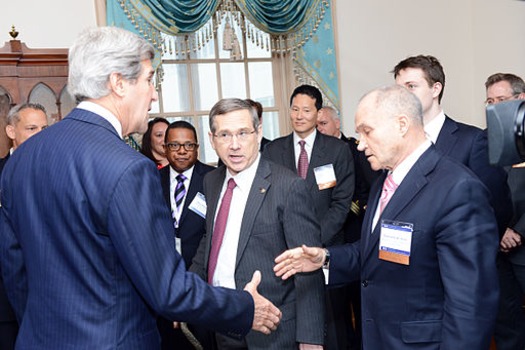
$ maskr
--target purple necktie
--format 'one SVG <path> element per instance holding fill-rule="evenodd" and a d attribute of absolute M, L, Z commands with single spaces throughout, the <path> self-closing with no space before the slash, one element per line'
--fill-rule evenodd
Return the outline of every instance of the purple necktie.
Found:
<path fill-rule="evenodd" d="M 231 202 L 233 194 L 233 189 L 237 186 L 233 178 L 230 178 L 227 185 L 227 188 L 223 196 L 221 204 L 216 218 L 212 237 L 211 250 L 208 262 L 208 283 L 212 285 L 214 273 L 217 265 L 218 257 L 220 249 L 224 236 Z"/>
<path fill-rule="evenodd" d="M 392 174 L 389 174 L 386 178 L 384 182 L 380 200 L 379 205 L 380 203 L 380 215 L 384 209 L 396 190 L 398 186 L 394 181 L 393 178 Z"/>
<path fill-rule="evenodd" d="M 308 168 L 308 157 L 307 153 L 305 149 L 305 142 L 306 141 L 303 140 L 299 141 L 299 143 L 301 148 L 298 163 L 298 174 L 301 178 L 306 179 Z"/>
<path fill-rule="evenodd" d="M 174 194 L 176 206 L 177 210 L 179 210 L 183 200 L 186 193 L 186 190 L 184 184 L 185 179 L 186 181 L 186 176 L 182 174 L 180 174 L 176 177 L 177 183 L 176 188 Z"/>

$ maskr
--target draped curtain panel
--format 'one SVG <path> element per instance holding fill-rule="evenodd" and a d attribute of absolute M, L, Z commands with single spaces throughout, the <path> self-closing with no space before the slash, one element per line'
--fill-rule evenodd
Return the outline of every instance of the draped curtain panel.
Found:
<path fill-rule="evenodd" d="M 328 7 L 320 24 L 316 32 L 296 53 L 294 58 L 295 72 L 297 77 L 300 82 L 316 85 L 321 89 L 329 105 L 340 111 L 339 90 L 337 65 L 332 16 L 331 7 Z"/>
<path fill-rule="evenodd" d="M 331 105 L 339 109 L 337 69 L 331 7 L 331 0 L 107 0 L 107 23 L 130 30 L 142 36 L 151 42 L 157 50 L 156 65 L 158 65 L 162 51 L 162 39 L 160 34 L 177 35 L 194 33 L 203 27 L 218 10 L 227 11 L 239 11 L 258 29 L 274 36 L 279 43 L 284 37 L 294 46 L 286 48 L 293 52 L 296 78 L 301 82 L 316 85 L 321 89 Z"/>

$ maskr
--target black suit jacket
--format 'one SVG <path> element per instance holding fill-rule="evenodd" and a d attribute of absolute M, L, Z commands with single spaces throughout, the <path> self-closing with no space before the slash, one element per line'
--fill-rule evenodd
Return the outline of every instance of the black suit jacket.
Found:
<path fill-rule="evenodd" d="M 381 175 L 382 171 L 374 171 L 371 167 L 365 155 L 365 153 L 357 149 L 359 143 L 358 140 L 352 137 L 348 138 L 341 132 L 341 140 L 345 142 L 350 148 L 352 153 L 355 169 L 355 188 L 353 196 L 351 209 L 345 224 L 345 243 L 351 243 L 357 241 L 360 237 L 362 223 L 367 205 L 370 189 L 375 180 Z"/>
<path fill-rule="evenodd" d="M 342 141 L 334 137 L 325 135 L 317 132 L 313 147 L 306 179 L 307 186 L 313 198 L 317 216 L 321 225 L 321 235 L 323 246 L 329 246 L 344 243 L 344 232 L 343 227 L 350 209 L 355 184 L 354 163 L 350 148 Z M 269 159 L 290 169 L 297 174 L 293 140 L 293 134 L 276 139 L 267 145 L 263 154 Z M 336 187 L 320 190 L 316 182 L 314 168 L 327 164 L 332 164 L 335 172 L 337 182 Z"/>
<path fill-rule="evenodd" d="M 320 229 L 313 210 L 312 200 L 306 188 L 304 181 L 288 170 L 261 157 L 248 197 L 242 220 L 236 256 L 235 277 L 236 289 L 242 289 L 257 269 L 262 272 L 262 280 L 257 290 L 282 311 L 282 320 L 277 330 L 268 335 L 252 331 L 245 337 L 249 349 L 297 349 L 297 343 L 323 344 L 324 333 L 324 285 L 321 271 L 305 274 L 299 274 L 285 281 L 275 276 L 273 270 L 274 258 L 285 250 L 304 244 L 320 246 Z M 200 245 L 190 270 L 207 280 L 207 269 L 213 232 L 215 215 L 220 205 L 219 200 L 226 173 L 226 167 L 221 167 L 205 175 L 204 188 L 207 204 L 207 232 Z"/>
<path fill-rule="evenodd" d="M 175 230 L 175 234 L 181 239 L 182 256 L 188 268 L 196 252 L 201 239 L 204 234 L 206 229 L 205 224 L 205 219 L 200 216 L 188 208 L 194 199 L 198 192 L 203 193 L 203 181 L 205 174 L 216 168 L 205 164 L 199 161 L 194 164 L 194 168 L 181 215 L 178 229 Z M 164 197 L 169 210 L 171 211 L 170 192 L 170 165 L 160 170 L 161 181 Z"/>
<path fill-rule="evenodd" d="M 495 212 L 498 223 L 498 230 L 501 236 L 503 234 L 512 216 L 512 205 L 510 191 L 507 182 L 507 175 L 505 171 L 502 167 L 490 166 L 488 158 L 488 143 L 486 131 L 473 126 L 457 122 L 446 115 L 446 118 L 435 145 L 436 149 L 441 153 L 454 159 L 467 166 L 485 185 L 491 194 L 490 203 Z"/>

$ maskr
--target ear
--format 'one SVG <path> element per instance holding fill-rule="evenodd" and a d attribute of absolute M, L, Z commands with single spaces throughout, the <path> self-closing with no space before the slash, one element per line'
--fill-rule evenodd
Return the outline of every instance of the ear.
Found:
<path fill-rule="evenodd" d="M 125 95 L 127 83 L 124 79 L 120 73 L 115 73 L 115 72 L 110 74 L 109 81 L 108 83 L 110 86 L 111 91 L 121 97 Z"/>
<path fill-rule="evenodd" d="M 16 139 L 15 138 L 15 127 L 12 125 L 6 125 L 5 130 L 8 137 L 12 140 Z"/>
<path fill-rule="evenodd" d="M 405 115 L 402 115 L 398 116 L 398 129 L 401 136 L 404 136 L 408 131 L 410 125 L 410 121 L 408 117 Z"/>
<path fill-rule="evenodd" d="M 213 135 L 211 131 L 209 131 L 208 134 L 210 142 L 211 145 L 214 150 L 216 150 L 215 144 L 214 141 L 215 141 Z"/>
<path fill-rule="evenodd" d="M 263 135 L 262 124 L 259 124 L 258 128 L 257 129 L 257 136 L 258 144 L 260 144 L 262 140 Z"/>
<path fill-rule="evenodd" d="M 443 88 L 442 84 L 439 82 L 435 82 L 432 87 L 433 93 L 433 98 L 437 98 L 441 92 Z"/>

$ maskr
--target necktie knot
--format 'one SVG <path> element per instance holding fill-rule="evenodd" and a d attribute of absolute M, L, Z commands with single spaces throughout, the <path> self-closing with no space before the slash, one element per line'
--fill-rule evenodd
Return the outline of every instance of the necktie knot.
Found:
<path fill-rule="evenodd" d="M 386 178 L 384 182 L 380 200 L 380 211 L 382 214 L 382 212 L 398 187 L 399 185 L 395 183 L 392 174 L 389 174 Z"/>
<path fill-rule="evenodd" d="M 177 174 L 176 180 L 179 182 L 177 183 L 182 183 L 187 179 L 185 175 L 181 174 L 180 174 L 178 176 Z"/>
<path fill-rule="evenodd" d="M 234 179 L 232 178 L 231 177 L 228 181 L 227 188 L 227 190 L 232 190 L 236 187 L 236 183 Z"/>
<path fill-rule="evenodd" d="M 305 149 L 305 144 L 307 143 L 303 140 L 301 140 L 300 139 L 299 144 L 301 148 L 301 150 Z"/>

